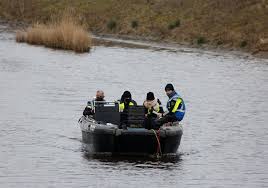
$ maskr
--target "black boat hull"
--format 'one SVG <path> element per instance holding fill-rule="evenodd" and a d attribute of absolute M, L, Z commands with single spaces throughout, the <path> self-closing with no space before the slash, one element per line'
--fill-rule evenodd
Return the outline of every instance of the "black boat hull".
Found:
<path fill-rule="evenodd" d="M 126 155 L 141 155 L 166 154 L 175 154 L 178 150 L 183 132 L 182 127 L 178 124 L 174 126 L 166 127 L 162 127 L 158 130 L 149 130 L 141 128 L 129 128 L 126 130 L 120 129 L 116 126 L 103 125 L 85 122 L 79 122 L 82 130 L 82 139 L 84 143 L 90 145 L 90 151 L 96 154 L 107 153 L 111 154 Z"/>

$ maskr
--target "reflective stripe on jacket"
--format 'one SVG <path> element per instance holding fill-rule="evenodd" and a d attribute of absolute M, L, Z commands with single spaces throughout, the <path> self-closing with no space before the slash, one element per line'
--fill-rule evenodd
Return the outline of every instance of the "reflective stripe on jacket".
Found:
<path fill-rule="evenodd" d="M 157 107 L 156 105 L 155 108 L 152 108 L 148 109 L 148 114 L 150 114 L 154 111 L 158 113 L 160 111 L 160 107 L 158 103 Z"/>
<path fill-rule="evenodd" d="M 185 112 L 185 104 L 182 98 L 175 92 L 175 94 L 171 97 L 169 99 L 167 103 L 167 108 L 171 113 L 175 113 L 175 115 L 177 119 L 177 120 L 181 121 L 183 119 Z M 174 107 L 171 103 L 172 103 L 173 100 L 175 103 Z"/>
<path fill-rule="evenodd" d="M 125 108 L 125 104 L 123 102 L 119 104 L 119 112 L 123 112 Z M 133 102 L 129 102 L 129 106 L 134 106 L 134 103 Z"/>

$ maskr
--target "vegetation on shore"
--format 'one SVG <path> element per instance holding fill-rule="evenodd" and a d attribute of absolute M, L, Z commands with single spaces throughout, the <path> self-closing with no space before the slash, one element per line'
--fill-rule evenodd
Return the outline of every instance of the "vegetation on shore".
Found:
<path fill-rule="evenodd" d="M 93 1 L 75 0 L 1 0 L 0 5 L 0 16 L 7 19 L 32 23 L 41 22 L 49 22 L 51 15 L 56 15 L 67 8 L 71 8 L 75 12 L 80 22 L 86 25 L 87 29 L 98 34 L 112 34 L 134 36 L 179 43 L 190 44 L 200 46 L 207 44 L 217 46 L 242 48 L 253 51 L 268 51 L 268 0 L 168 0 L 91 0 Z"/>
<path fill-rule="evenodd" d="M 55 21 L 51 23 L 45 24 L 35 24 L 31 27 L 28 28 L 24 31 L 21 30 L 16 32 L 16 42 L 26 42 L 30 44 L 37 45 L 43 45 L 47 47 L 54 48 L 69 50 L 72 50 L 80 53 L 89 51 L 91 44 L 91 39 L 88 32 L 69 15 L 64 15 L 59 21 Z"/>

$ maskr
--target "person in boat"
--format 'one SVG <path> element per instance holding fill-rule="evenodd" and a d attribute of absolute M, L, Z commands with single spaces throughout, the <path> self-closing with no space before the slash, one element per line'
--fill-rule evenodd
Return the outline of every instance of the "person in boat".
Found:
<path fill-rule="evenodd" d="M 137 106 L 136 100 L 135 102 L 132 98 L 132 97 L 131 93 L 128 91 L 124 91 L 124 93 L 123 93 L 119 102 L 119 111 L 121 112 L 120 117 L 121 126 L 123 125 L 127 125 L 128 114 L 128 110 L 129 106 Z"/>
<path fill-rule="evenodd" d="M 102 90 L 98 90 L 96 93 L 96 97 L 91 101 L 88 101 L 87 105 L 84 110 L 83 113 L 84 116 L 93 115 L 94 115 L 95 111 L 94 113 L 94 109 L 93 106 L 98 103 L 95 102 L 105 102 L 104 96 L 104 92 Z M 100 103 L 99 105 L 104 105 Z"/>
<path fill-rule="evenodd" d="M 154 97 L 154 93 L 152 92 L 148 92 L 146 98 L 146 99 L 143 104 L 144 108 L 145 117 L 144 122 L 144 127 L 147 129 L 155 129 L 160 128 L 156 126 L 155 122 L 157 118 L 163 114 L 163 108 L 159 99 Z"/>
<path fill-rule="evenodd" d="M 119 105 L 119 111 L 122 112 L 123 112 L 127 110 L 129 106 L 137 106 L 136 100 L 135 102 L 132 98 L 132 97 L 131 93 L 128 91 L 124 91 L 124 92 L 121 97 Z"/>
<path fill-rule="evenodd" d="M 185 112 L 185 108 L 186 110 L 185 104 L 182 98 L 174 89 L 173 85 L 169 83 L 169 84 L 166 85 L 165 90 L 166 94 L 169 98 L 167 103 L 167 107 L 168 111 L 166 113 L 162 114 L 162 116 L 157 122 L 160 126 L 166 123 L 171 122 L 180 122 L 184 118 Z"/>

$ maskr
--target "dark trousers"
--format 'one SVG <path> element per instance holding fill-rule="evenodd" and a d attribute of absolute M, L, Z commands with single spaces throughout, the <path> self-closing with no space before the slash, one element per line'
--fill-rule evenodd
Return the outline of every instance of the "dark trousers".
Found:
<path fill-rule="evenodd" d="M 157 120 L 156 121 L 155 123 L 157 124 L 155 125 L 159 127 L 166 123 L 170 122 L 174 122 L 178 120 L 177 119 L 175 115 L 176 114 L 168 114 L 163 117 Z"/>
<path fill-rule="evenodd" d="M 154 129 L 156 130 L 159 129 L 160 126 L 158 126 L 156 117 L 145 117 L 144 121 L 143 125 L 144 123 L 144 128 L 149 129 L 147 130 Z"/>

